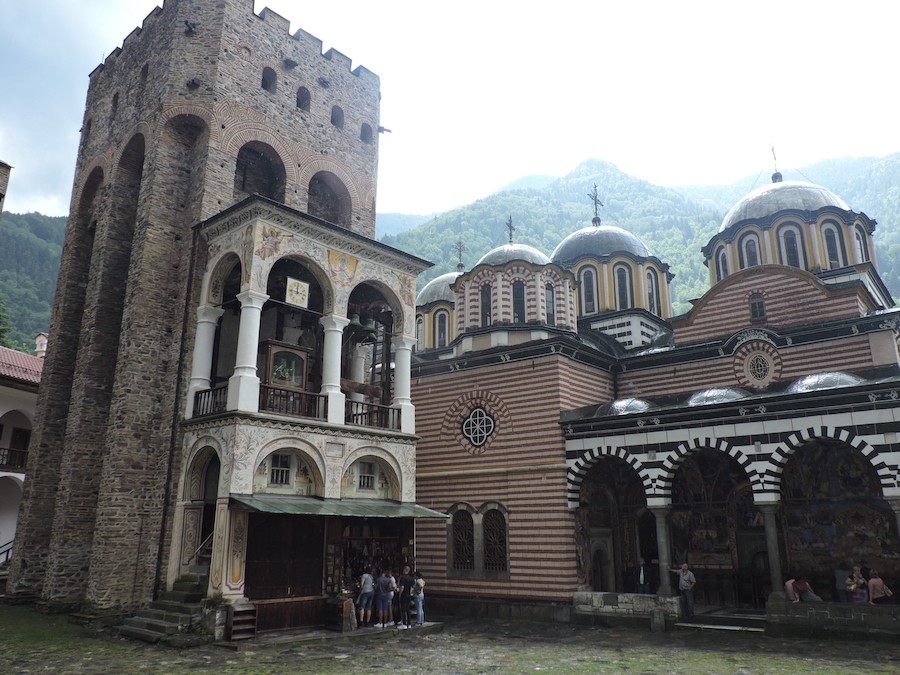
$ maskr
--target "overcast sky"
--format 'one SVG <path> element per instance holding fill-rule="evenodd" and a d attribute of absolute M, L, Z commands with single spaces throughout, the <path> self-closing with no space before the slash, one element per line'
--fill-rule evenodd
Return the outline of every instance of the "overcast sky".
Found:
<path fill-rule="evenodd" d="M 564 175 L 588 157 L 608 160 L 630 174 L 660 184 L 724 183 L 772 169 L 772 145 L 782 170 L 830 158 L 889 154 L 900 150 L 900 114 L 897 82 L 900 6 L 886 0 L 790 0 L 738 2 L 560 0 L 541 2 L 493 0 L 438 2 L 434 0 L 329 1 L 257 0 L 255 11 L 267 6 L 320 39 L 380 76 L 382 88 L 381 124 L 393 131 L 380 137 L 378 211 L 428 214 L 468 203 L 528 174 Z M 14 166 L 5 207 L 10 211 L 67 214 L 88 75 L 161 0 L 6 0 L 0 15 L 0 159 Z"/>

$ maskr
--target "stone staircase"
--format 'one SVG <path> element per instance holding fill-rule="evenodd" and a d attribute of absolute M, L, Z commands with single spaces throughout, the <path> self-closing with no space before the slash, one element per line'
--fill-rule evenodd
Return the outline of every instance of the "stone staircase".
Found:
<path fill-rule="evenodd" d="M 193 635 L 200 637 L 204 632 L 201 625 L 203 610 L 202 600 L 205 596 L 207 581 L 206 577 L 193 574 L 183 577 L 174 583 L 173 590 L 160 593 L 159 599 L 150 603 L 148 608 L 139 610 L 134 616 L 127 617 L 117 629 L 120 635 L 153 643 L 183 641 L 182 636 Z"/>

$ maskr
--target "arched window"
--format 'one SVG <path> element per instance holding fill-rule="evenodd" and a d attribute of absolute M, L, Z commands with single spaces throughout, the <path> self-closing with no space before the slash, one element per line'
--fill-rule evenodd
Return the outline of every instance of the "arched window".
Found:
<path fill-rule="evenodd" d="M 261 87 L 270 93 L 275 93 L 277 88 L 277 76 L 274 70 L 269 67 L 264 67 L 261 79 Z"/>
<path fill-rule="evenodd" d="M 506 572 L 508 567 L 507 554 L 507 526 L 505 517 L 499 509 L 490 509 L 484 513 L 482 524 L 483 530 L 484 572 Z"/>
<path fill-rule="evenodd" d="M 741 269 L 756 266 L 760 264 L 759 246 L 759 240 L 756 233 L 749 233 L 741 238 L 739 250 L 740 256 L 740 265 Z"/>
<path fill-rule="evenodd" d="M 523 281 L 517 280 L 512 283 L 512 299 L 513 323 L 526 323 L 525 304 L 525 285 Z"/>
<path fill-rule="evenodd" d="M 859 225 L 855 227 L 855 240 L 857 259 L 860 262 L 866 262 L 870 260 L 866 234 Z"/>
<path fill-rule="evenodd" d="M 453 548 L 452 565 L 454 570 L 474 570 L 474 522 L 471 514 L 465 510 L 460 510 L 453 513 L 452 526 Z"/>
<path fill-rule="evenodd" d="M 656 271 L 652 269 L 648 269 L 646 274 L 647 294 L 647 308 L 649 312 L 658 316 L 662 315 L 660 300 L 660 296 L 659 279 Z"/>
<path fill-rule="evenodd" d="M 424 350 L 424 343 L 423 345 L 424 335 L 424 321 L 422 316 L 418 316 L 416 320 L 416 351 Z"/>
<path fill-rule="evenodd" d="M 728 273 L 727 253 L 725 247 L 721 247 L 717 251 L 715 259 L 716 269 L 716 277 L 717 281 L 722 281 L 727 277 Z"/>
<path fill-rule="evenodd" d="M 320 171 L 312 177 L 309 184 L 308 203 L 307 209 L 309 214 L 349 229 L 351 227 L 352 203 L 350 194 L 343 182 L 335 174 L 325 171 Z"/>
<path fill-rule="evenodd" d="M 371 126 L 367 123 L 362 123 L 360 131 L 360 140 L 366 143 L 371 143 L 373 139 L 373 131 Z"/>
<path fill-rule="evenodd" d="M 556 325 L 555 314 L 555 292 L 552 284 L 546 284 L 545 289 L 546 322 L 549 325 Z"/>
<path fill-rule="evenodd" d="M 331 124 L 338 128 L 343 129 L 344 125 L 344 113 L 342 109 L 338 106 L 333 106 L 331 113 Z"/>
<path fill-rule="evenodd" d="M 782 264 L 793 267 L 802 268 L 805 266 L 805 252 L 803 246 L 802 234 L 797 226 L 793 224 L 789 224 L 779 228 L 779 239 L 781 258 Z"/>
<path fill-rule="evenodd" d="M 828 223 L 823 228 L 823 233 L 826 257 L 826 265 L 827 269 L 836 269 L 845 266 L 842 244 L 839 231 L 834 224 Z"/>
<path fill-rule="evenodd" d="M 761 322 L 766 320 L 766 313 L 764 297 L 761 293 L 755 292 L 750 294 L 749 299 L 749 303 L 750 317 L 752 322 Z"/>
<path fill-rule="evenodd" d="M 492 293 L 492 289 L 490 284 L 484 284 L 480 290 L 480 306 L 481 326 L 486 327 L 491 325 L 491 315 Z"/>
<path fill-rule="evenodd" d="M 296 102 L 296 107 L 305 111 L 309 111 L 311 103 L 311 95 L 309 90 L 305 87 L 301 86 L 297 91 Z"/>
<path fill-rule="evenodd" d="M 284 203 L 286 180 L 286 172 L 283 162 L 275 150 L 270 146 L 257 141 L 251 141 L 242 147 L 238 153 L 235 170 L 234 189 L 234 196 L 239 199 L 252 194 L 259 194 L 270 199 Z"/>
<path fill-rule="evenodd" d="M 448 342 L 448 332 L 449 316 L 447 311 L 443 310 L 437 312 L 434 319 L 434 331 L 433 342 L 434 346 L 438 348 L 447 346 Z"/>
<path fill-rule="evenodd" d="M 597 292 L 595 280 L 595 274 L 591 268 L 583 268 L 580 274 L 582 307 L 582 314 L 591 314 L 597 311 L 596 296 Z"/>
<path fill-rule="evenodd" d="M 633 291 L 631 271 L 630 267 L 624 264 L 616 265 L 614 272 L 616 292 L 617 309 L 622 310 L 633 307 Z"/>

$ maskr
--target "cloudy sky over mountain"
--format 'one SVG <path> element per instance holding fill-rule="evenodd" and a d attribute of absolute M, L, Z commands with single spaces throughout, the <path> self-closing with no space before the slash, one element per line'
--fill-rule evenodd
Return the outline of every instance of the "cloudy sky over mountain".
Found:
<path fill-rule="evenodd" d="M 900 7 L 882 1 L 762 0 L 753 3 L 707 2 L 592 2 L 562 0 L 552 3 L 459 0 L 445 3 L 404 0 L 324 2 L 257 0 L 255 11 L 267 6 L 322 40 L 380 76 L 382 87 L 381 124 L 393 131 L 380 137 L 379 212 L 430 213 L 469 203 L 528 173 L 563 175 L 591 156 L 607 160 L 629 173 L 665 185 L 729 182 L 743 176 L 771 172 L 773 145 L 781 168 L 798 167 L 821 159 L 894 153 L 900 150 L 895 72 L 898 59 L 895 43 Z M 0 159 L 14 166 L 5 208 L 13 212 L 67 213 L 89 74 L 159 2 L 152 0 L 10 0 L 0 17 Z"/>

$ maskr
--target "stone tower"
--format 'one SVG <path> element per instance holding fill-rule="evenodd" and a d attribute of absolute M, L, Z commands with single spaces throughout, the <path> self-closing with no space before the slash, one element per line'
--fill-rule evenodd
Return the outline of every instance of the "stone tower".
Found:
<path fill-rule="evenodd" d="M 38 598 L 55 607 L 130 608 L 147 601 L 160 581 L 172 535 L 167 521 L 180 469 L 181 424 L 196 330 L 195 317 L 203 268 L 194 227 L 255 193 L 348 231 L 356 239 L 374 237 L 379 101 L 379 78 L 334 49 L 323 54 L 321 41 L 302 31 L 289 34 L 289 21 L 267 10 L 254 14 L 252 0 L 166 0 L 91 74 L 74 184 L 19 530 L 7 593 Z"/>

